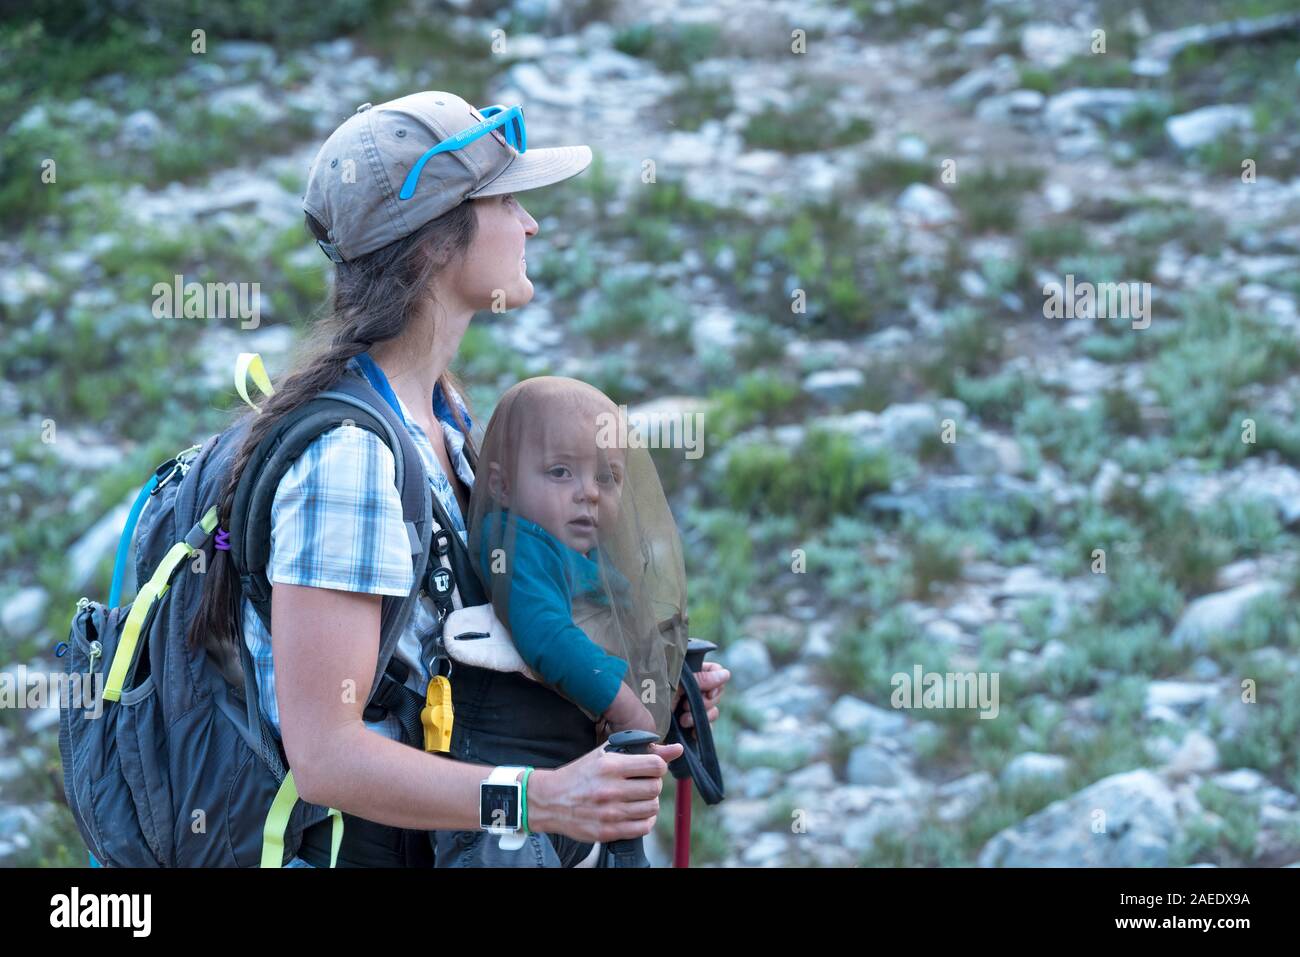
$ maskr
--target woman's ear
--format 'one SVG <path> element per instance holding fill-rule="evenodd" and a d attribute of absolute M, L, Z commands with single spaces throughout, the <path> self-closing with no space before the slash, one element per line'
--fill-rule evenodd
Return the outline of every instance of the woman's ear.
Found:
<path fill-rule="evenodd" d="M 487 477 L 489 494 L 505 507 L 509 508 L 509 489 L 499 463 L 495 461 L 489 464 Z"/>

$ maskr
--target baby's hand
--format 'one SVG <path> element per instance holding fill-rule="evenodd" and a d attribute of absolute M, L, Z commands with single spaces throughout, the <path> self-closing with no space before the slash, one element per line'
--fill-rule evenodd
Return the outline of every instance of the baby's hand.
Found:
<path fill-rule="evenodd" d="M 622 684 L 614 700 L 604 714 L 608 734 L 630 730 L 641 730 L 657 732 L 653 717 L 629 686 Z"/>

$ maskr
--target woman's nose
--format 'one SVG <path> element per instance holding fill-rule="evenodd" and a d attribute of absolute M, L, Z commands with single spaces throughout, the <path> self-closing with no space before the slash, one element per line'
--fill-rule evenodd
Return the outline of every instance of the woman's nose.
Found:
<path fill-rule="evenodd" d="M 539 224 L 521 205 L 517 207 L 526 236 L 531 237 L 536 235 L 539 228 Z"/>

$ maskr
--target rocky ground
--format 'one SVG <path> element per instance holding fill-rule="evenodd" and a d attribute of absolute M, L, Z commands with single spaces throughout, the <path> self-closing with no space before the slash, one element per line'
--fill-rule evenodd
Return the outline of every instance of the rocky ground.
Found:
<path fill-rule="evenodd" d="M 76 596 L 106 594 L 111 555 L 131 495 L 156 464 L 222 424 L 234 354 L 259 350 L 275 372 L 326 289 L 326 261 L 304 236 L 297 199 L 317 141 L 358 104 L 421 88 L 450 88 L 477 102 L 523 102 L 532 144 L 590 143 L 598 159 L 578 180 L 521 198 L 542 226 L 528 255 L 537 298 L 515 313 L 475 320 L 460 367 L 480 411 L 521 375 L 579 375 L 639 409 L 706 410 L 704 457 L 656 452 L 687 541 L 694 632 L 717 640 L 735 676 L 718 729 L 730 797 L 694 814 L 696 861 L 732 865 L 1275 865 L 1300 862 L 1300 690 L 1295 527 L 1300 518 L 1296 266 L 1300 261 L 1300 26 L 1283 4 L 1257 4 L 1252 26 L 1229 27 L 1215 4 L 985 2 L 634 4 L 464 4 L 439 22 L 423 4 L 397 5 L 380 28 L 301 44 L 215 39 L 159 82 L 111 72 L 76 92 L 14 110 L 8 143 L 59 144 L 74 135 L 98 144 L 93 173 L 68 164 L 56 196 L 1 196 L 0 313 L 5 328 L 0 495 L 12 516 L 0 533 L 6 670 L 48 667 Z M 60 799 L 55 710 L 0 714 L 0 861 L 79 863 L 80 846 Z M 154 319 L 147 290 L 174 275 L 263 284 L 263 325 Z M 999 710 L 894 708 L 892 676 L 914 670 L 998 674 Z M 1075 280 L 1151 283 L 1149 324 L 1082 312 L 1048 319 L 1044 286 Z"/>

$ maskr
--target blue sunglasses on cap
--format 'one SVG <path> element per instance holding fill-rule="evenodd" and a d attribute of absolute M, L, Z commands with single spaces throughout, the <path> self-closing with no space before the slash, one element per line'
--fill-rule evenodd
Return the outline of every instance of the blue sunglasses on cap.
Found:
<path fill-rule="evenodd" d="M 492 105 L 478 110 L 486 119 L 438 143 L 422 155 L 409 172 L 398 195 L 400 200 L 409 200 L 413 195 L 421 173 L 428 160 L 439 153 L 448 152 L 461 148 L 496 129 L 501 129 L 507 143 L 519 153 L 526 153 L 526 133 L 522 107 L 518 105 L 507 108 L 501 105 Z"/>

